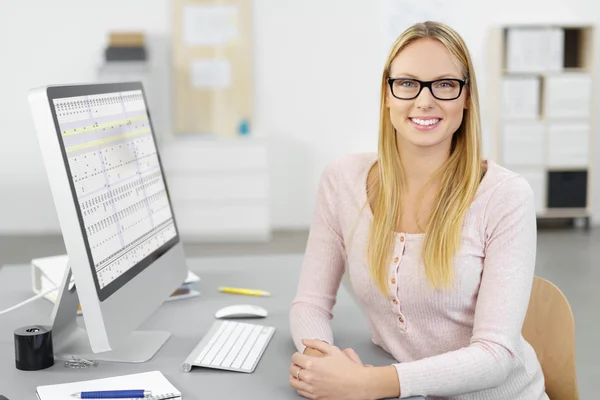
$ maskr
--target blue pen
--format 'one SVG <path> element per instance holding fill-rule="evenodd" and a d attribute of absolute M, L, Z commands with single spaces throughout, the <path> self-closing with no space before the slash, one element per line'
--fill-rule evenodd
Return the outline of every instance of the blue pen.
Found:
<path fill-rule="evenodd" d="M 112 390 L 108 391 L 92 391 L 72 393 L 71 397 L 83 399 L 105 399 L 128 398 L 128 399 L 135 398 L 143 398 L 151 395 L 151 391 L 141 390 Z"/>

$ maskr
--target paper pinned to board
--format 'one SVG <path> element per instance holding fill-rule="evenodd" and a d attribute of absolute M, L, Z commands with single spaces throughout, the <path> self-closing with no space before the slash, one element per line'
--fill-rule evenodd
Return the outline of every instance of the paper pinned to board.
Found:
<path fill-rule="evenodd" d="M 196 59 L 191 61 L 190 72 L 191 83 L 195 88 L 202 89 L 223 89 L 228 88 L 231 84 L 231 65 L 228 60 L 218 59 Z"/>
<path fill-rule="evenodd" d="M 185 44 L 191 46 L 220 46 L 229 44 L 237 38 L 239 34 L 239 21 L 238 8 L 232 5 L 216 4 L 196 4 L 186 6 L 183 10 L 183 39 Z"/>

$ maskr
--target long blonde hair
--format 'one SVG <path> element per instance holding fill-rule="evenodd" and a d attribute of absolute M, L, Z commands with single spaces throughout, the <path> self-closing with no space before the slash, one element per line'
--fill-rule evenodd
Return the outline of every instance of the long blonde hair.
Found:
<path fill-rule="evenodd" d="M 388 265 L 394 246 L 396 224 L 399 220 L 404 173 L 397 146 L 394 127 L 391 122 L 389 109 L 386 105 L 387 83 L 391 63 L 399 52 L 410 43 L 422 38 L 430 38 L 440 41 L 456 57 L 468 82 L 464 89 L 468 93 L 467 106 L 461 125 L 454 134 L 449 158 L 436 172 L 429 182 L 438 181 L 439 186 L 427 223 L 422 248 L 422 255 L 427 279 L 435 288 L 449 287 L 453 279 L 453 258 L 459 248 L 462 223 L 477 190 L 483 171 L 481 152 L 481 134 L 478 95 L 474 70 L 468 49 L 459 34 L 444 24 L 430 21 L 413 25 L 400 35 L 393 45 L 387 59 L 382 76 L 378 152 L 378 169 L 372 186 L 374 213 L 368 240 L 368 261 L 371 277 L 385 295 L 388 291 L 387 278 Z"/>

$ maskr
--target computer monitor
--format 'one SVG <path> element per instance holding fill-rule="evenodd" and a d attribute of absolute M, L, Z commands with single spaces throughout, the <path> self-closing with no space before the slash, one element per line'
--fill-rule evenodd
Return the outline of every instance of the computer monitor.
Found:
<path fill-rule="evenodd" d="M 59 291 L 52 317 L 52 331 L 55 355 L 60 358 L 74 356 L 99 360 L 142 362 L 151 358 L 170 336 L 170 332 L 142 332 L 136 330 L 186 278 L 187 268 L 143 87 L 140 82 L 122 83 L 50 86 L 29 91 L 29 102 L 69 261 L 69 265 Z M 77 307 L 80 303 L 86 329 L 79 328 L 76 322 Z"/>

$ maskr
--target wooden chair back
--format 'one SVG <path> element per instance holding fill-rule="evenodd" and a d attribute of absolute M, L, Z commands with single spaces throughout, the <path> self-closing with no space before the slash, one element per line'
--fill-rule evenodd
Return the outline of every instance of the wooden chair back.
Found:
<path fill-rule="evenodd" d="M 535 351 L 542 368 L 545 380 L 546 392 L 551 400 L 579 400 L 579 395 L 577 383 L 575 359 L 575 343 L 574 318 L 569 303 L 560 289 L 549 281 L 535 276 L 529 304 L 522 332 L 525 340 L 531 344 Z"/>

